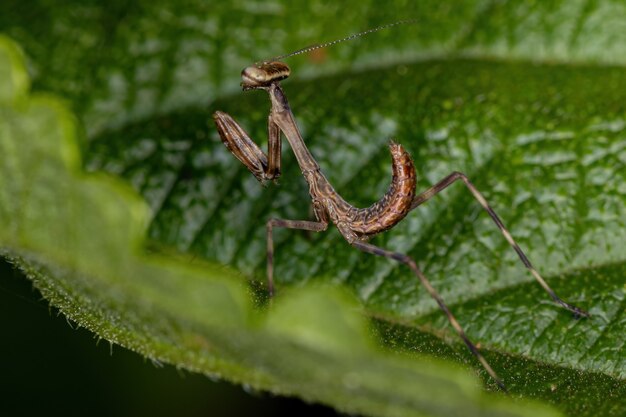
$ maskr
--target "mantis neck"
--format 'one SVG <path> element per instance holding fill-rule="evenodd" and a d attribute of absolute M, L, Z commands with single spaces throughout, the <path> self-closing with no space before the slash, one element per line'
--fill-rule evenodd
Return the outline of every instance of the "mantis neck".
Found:
<path fill-rule="evenodd" d="M 319 166 L 306 146 L 284 93 L 278 83 L 273 83 L 268 90 L 272 105 L 271 114 L 274 122 L 276 123 L 287 139 L 295 155 L 299 165 L 303 173 L 314 171 L 319 171 Z"/>

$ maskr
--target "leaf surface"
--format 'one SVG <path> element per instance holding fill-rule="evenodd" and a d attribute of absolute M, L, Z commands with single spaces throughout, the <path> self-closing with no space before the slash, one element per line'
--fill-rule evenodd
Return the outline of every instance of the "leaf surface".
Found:
<path fill-rule="evenodd" d="M 208 325 L 204 303 L 212 302 L 226 313 L 213 316 L 247 332 L 260 316 L 236 282 L 264 282 L 264 222 L 269 216 L 299 219 L 310 217 L 307 189 L 286 146 L 280 185 L 263 188 L 221 146 L 210 124 L 206 104 L 234 115 L 259 143 L 266 141 L 267 100 L 262 93 L 236 93 L 238 71 L 249 62 L 405 17 L 418 16 L 424 22 L 380 33 L 317 55 L 290 60 L 294 78 L 283 83 L 308 145 L 337 190 L 353 204 L 366 207 L 381 196 L 389 184 L 388 140 L 394 138 L 410 151 L 418 167 L 419 189 L 425 189 L 453 170 L 464 171 L 482 191 L 539 270 L 561 297 L 591 311 L 592 320 L 576 320 L 553 304 L 520 263 L 501 235 L 462 185 L 455 185 L 417 210 L 393 230 L 372 242 L 413 256 L 515 393 L 545 399 L 573 415 L 622 415 L 626 409 L 624 288 L 625 196 L 624 83 L 624 6 L 614 2 L 423 2 L 381 9 L 373 4 L 351 9 L 340 26 L 323 24 L 343 13 L 339 6 L 307 4 L 307 13 L 299 12 L 303 5 L 276 3 L 272 6 L 185 4 L 162 2 L 141 6 L 112 2 L 106 7 L 82 3 L 49 6 L 35 1 L 26 11 L 11 0 L 0 5 L 0 27 L 26 47 L 35 89 L 59 93 L 66 97 L 88 134 L 84 166 L 124 176 L 148 202 L 149 210 L 126 188 L 104 178 L 108 192 L 91 190 L 93 178 L 83 176 L 70 114 L 63 108 L 61 146 L 41 150 L 42 157 L 53 155 L 87 183 L 67 186 L 85 194 L 70 205 L 59 195 L 46 202 L 55 214 L 18 204 L 6 209 L 8 253 L 44 268 L 34 278 L 55 305 L 102 336 L 154 357 L 260 387 L 346 407 L 307 387 L 288 390 L 271 378 L 250 372 L 259 364 L 245 349 L 233 359 L 227 343 L 202 367 L 171 355 L 171 330 L 182 316 Z M 291 231 L 277 231 L 276 275 L 282 300 L 291 304 L 293 290 L 309 297 L 309 284 L 343 284 L 361 301 L 365 315 L 371 317 L 379 339 L 389 351 L 424 352 L 476 365 L 410 272 L 386 260 L 356 252 L 333 230 L 317 237 Z M 219 284 L 198 277 L 183 285 L 162 272 L 138 273 L 133 260 L 145 229 L 156 251 L 193 253 L 194 258 L 181 261 L 195 273 L 210 274 Z M 144 296 L 143 308 L 164 317 L 157 349 L 139 329 L 149 314 L 132 311 Z M 13 71 L 0 99 L 12 103 L 26 91 L 24 71 Z M 35 113 L 23 137 L 50 136 L 49 118 Z M 321 340 L 341 352 L 354 346 L 330 326 Z M 155 270 L 165 265 L 176 276 L 180 262 L 154 257 Z M 11 169 L 45 166 L 28 160 L 18 167 L 9 147 Z M 227 269 L 202 264 L 203 260 L 229 265 L 241 272 L 237 278 Z M 7 181 L 4 196 L 9 202 L 21 187 Z M 70 193 L 42 172 L 49 190 Z M 33 236 L 15 225 L 35 219 Z M 103 270 L 115 276 L 116 290 L 106 278 L 96 278 Z M 94 305 L 100 309 L 83 317 L 75 311 Z M 349 327 L 359 335 L 363 327 L 346 318 Z M 100 242 L 103 224 L 116 224 Z M 273 330 L 292 327 L 268 319 Z M 224 337 L 216 331 L 207 339 L 214 343 Z M 77 221 L 68 233 L 64 217 Z M 51 284 L 45 277 L 56 277 L 63 285 Z M 254 297 L 265 297 L 257 284 Z M 195 302 L 176 304 L 186 297 Z"/>

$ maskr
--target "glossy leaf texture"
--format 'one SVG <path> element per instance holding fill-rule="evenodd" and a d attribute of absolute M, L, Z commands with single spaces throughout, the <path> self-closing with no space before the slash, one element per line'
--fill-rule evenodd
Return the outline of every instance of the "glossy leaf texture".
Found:
<path fill-rule="evenodd" d="M 456 169 L 466 172 L 496 209 L 533 262 L 561 297 L 590 310 L 593 318 L 578 320 L 554 304 L 530 275 L 485 212 L 460 183 L 412 213 L 393 230 L 373 240 L 378 245 L 411 255 L 420 263 L 473 339 L 493 353 L 491 360 L 517 392 L 555 400 L 554 389 L 569 392 L 555 401 L 578 404 L 590 385 L 611 393 L 588 395 L 608 410 L 623 410 L 624 374 L 624 209 L 624 125 L 620 121 L 621 69 L 598 70 L 586 67 L 546 66 L 529 68 L 525 65 L 460 60 L 431 62 L 368 72 L 350 77 L 339 76 L 303 83 L 285 83 L 286 92 L 297 91 L 291 107 L 303 109 L 302 127 L 318 160 L 339 192 L 356 205 L 366 207 L 382 195 L 390 182 L 390 163 L 386 144 L 390 137 L 402 142 L 415 157 L 422 190 Z M 207 138 L 199 127 L 206 113 L 191 110 L 134 125 L 98 138 L 92 152 L 109 158 L 92 160 L 94 166 L 124 175 L 148 198 L 155 214 L 149 233 L 155 244 L 234 266 L 262 287 L 265 277 L 265 220 L 271 217 L 299 219 L 310 215 L 307 187 L 292 156 L 285 150 L 284 171 L 278 185 L 263 187 L 225 150 L 214 132 Z M 314 282 L 349 286 L 365 305 L 367 314 L 376 320 L 382 338 L 390 347 L 431 353 L 474 363 L 439 310 L 408 270 L 389 261 L 363 254 L 350 247 L 335 230 L 318 235 L 280 229 L 275 235 L 278 290 Z M 267 105 L 263 92 L 216 103 L 214 107 L 237 114 L 255 138 L 265 138 L 265 115 L 257 110 Z M 344 90 L 345 109 L 334 113 L 332 91 Z M 359 89 L 369 82 L 381 87 L 364 99 Z M 614 97 L 599 90 L 603 82 L 615 83 Z M 402 94 L 386 95 L 388 85 L 403 85 Z M 550 100 L 570 104 L 567 109 L 551 109 Z M 457 345 L 452 350 L 441 339 Z M 617 402 L 604 402 L 607 394 Z"/>
<path fill-rule="evenodd" d="M 572 415 L 622 415 L 625 411 L 624 307 L 625 171 L 626 155 L 623 58 L 626 33 L 621 26 L 626 9 L 617 2 L 424 2 L 416 5 L 400 2 L 383 10 L 374 3 L 350 8 L 350 14 L 322 2 L 224 5 L 155 3 L 151 6 L 73 4 L 67 7 L 36 4 L 27 11 L 4 4 L 0 27 L 20 41 L 26 49 L 36 88 L 66 96 L 86 129 L 85 164 L 90 171 L 106 171 L 125 177 L 146 199 L 151 209 L 136 221 L 149 224 L 150 246 L 160 252 L 194 254 L 184 261 L 218 277 L 229 273 L 204 266 L 205 259 L 240 270 L 238 281 L 251 280 L 256 297 L 263 298 L 265 252 L 264 223 L 270 217 L 301 219 L 311 217 L 306 186 L 286 145 L 280 183 L 263 188 L 219 143 L 208 114 L 217 109 L 232 113 L 260 144 L 266 141 L 267 98 L 260 92 L 243 94 L 237 91 L 239 69 L 257 60 L 401 18 L 419 17 L 422 21 L 291 61 L 293 76 L 283 84 L 310 148 L 334 186 L 347 200 L 363 208 L 382 196 L 389 183 L 390 169 L 386 143 L 393 138 L 409 149 L 418 167 L 419 189 L 424 189 L 454 170 L 465 172 L 482 191 L 539 270 L 561 297 L 591 311 L 591 320 L 576 320 L 556 306 L 531 278 L 497 230 L 462 185 L 457 184 L 411 214 L 400 225 L 372 242 L 413 256 L 516 395 L 545 399 Z M 299 287 L 307 295 L 311 284 L 344 285 L 361 301 L 381 344 L 391 351 L 430 353 L 478 367 L 407 269 L 357 252 L 333 230 L 320 235 L 277 231 L 276 275 L 280 301 L 292 303 L 291 287 Z M 339 403 L 298 390 L 288 392 L 348 409 Z M 214 366 L 225 378 L 250 383 L 247 379 Z M 146 354 L 142 344 L 129 337 L 124 344 Z M 105 334 L 95 320 L 88 326 L 109 339 L 121 341 Z M 259 383 L 259 387 L 279 392 L 288 391 Z M 244 309 L 254 322 L 260 313 Z M 247 306 L 245 295 L 234 304 Z M 170 359 L 181 366 L 206 370 Z M 42 22 L 32 29 L 28 19 Z M 338 14 L 347 20 L 336 24 Z"/>
<path fill-rule="evenodd" d="M 322 50 L 308 58 L 301 56 L 290 61 L 296 75 L 312 77 L 325 73 L 388 65 L 395 62 L 408 62 L 444 56 L 459 55 L 533 61 L 621 64 L 626 62 L 625 30 L 626 6 L 617 1 L 562 0 L 505 2 L 490 0 L 409 2 L 398 0 L 384 5 L 372 0 L 334 3 L 323 0 L 225 3 L 196 0 L 163 0 L 147 3 L 112 0 L 105 4 L 72 0 L 60 4 L 41 1 L 24 2 L 9 0 L 0 3 L 0 30 L 18 40 L 28 52 L 30 68 L 35 77 L 34 88 L 57 92 L 70 99 L 90 135 L 132 121 L 168 112 L 186 105 L 200 106 L 227 92 L 237 91 L 239 82 L 235 75 L 250 63 L 390 22 L 411 18 L 419 22 L 379 33 L 340 47 Z"/>
<path fill-rule="evenodd" d="M 1 123 L 0 208 L 2 254 L 24 270 L 46 298 L 69 318 L 110 341 L 133 349 L 150 358 L 278 393 L 298 395 L 307 400 L 327 403 L 346 411 L 372 415 L 450 415 L 462 413 L 499 416 L 557 415 L 544 406 L 487 396 L 470 374 L 447 364 L 386 354 L 374 345 L 360 308 L 353 298 L 336 289 L 310 286 L 278 301 L 266 312 L 256 309 L 242 282 L 233 272 L 216 264 L 192 263 L 185 259 L 145 254 L 140 247 L 148 216 L 147 206 L 126 185 L 111 177 L 81 173 L 75 119 L 58 99 L 42 95 L 30 96 L 20 51 L 8 38 L 0 38 L 0 90 L 5 91 L 0 108 Z"/>

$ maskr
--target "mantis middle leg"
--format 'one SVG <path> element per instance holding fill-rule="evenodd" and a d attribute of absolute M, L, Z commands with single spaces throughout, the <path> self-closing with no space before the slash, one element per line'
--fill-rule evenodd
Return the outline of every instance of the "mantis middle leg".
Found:
<path fill-rule="evenodd" d="M 268 290 L 270 298 L 274 295 L 273 268 L 273 257 L 274 253 L 273 246 L 273 228 L 278 227 L 318 232 L 325 231 L 328 226 L 327 222 L 314 221 L 275 219 L 274 218 L 267 221 L 267 268 Z"/>

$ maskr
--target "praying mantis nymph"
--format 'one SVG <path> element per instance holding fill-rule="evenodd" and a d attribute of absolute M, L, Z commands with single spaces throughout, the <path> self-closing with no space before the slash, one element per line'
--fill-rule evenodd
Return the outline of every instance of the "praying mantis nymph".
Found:
<path fill-rule="evenodd" d="M 273 229 L 278 227 L 318 232 L 326 231 L 330 222 L 334 224 L 348 243 L 361 251 L 397 261 L 409 267 L 446 315 L 449 322 L 470 350 L 500 387 L 506 391 L 505 385 L 479 351 L 477 347 L 466 335 L 463 329 L 443 300 L 411 257 L 405 254 L 391 251 L 368 243 L 368 238 L 392 228 L 410 212 L 455 182 L 461 181 L 491 218 L 531 274 L 557 304 L 573 313 L 577 317 L 589 317 L 589 313 L 560 299 L 537 271 L 483 196 L 462 172 L 453 172 L 426 190 L 418 194 L 416 190 L 416 171 L 411 157 L 401 144 L 391 142 L 389 146 L 392 159 L 392 182 L 386 194 L 377 202 L 367 208 L 356 208 L 344 200 L 335 190 L 323 174 L 318 164 L 306 146 L 280 83 L 290 75 L 290 68 L 280 60 L 288 57 L 349 40 L 396 25 L 415 22 L 412 20 L 405 20 L 381 26 L 334 41 L 319 45 L 315 45 L 247 67 L 242 72 L 242 90 L 264 90 L 269 94 L 271 105 L 268 121 L 268 154 L 262 151 L 235 120 L 227 114 L 219 111 L 213 115 L 221 140 L 235 157 L 241 161 L 260 182 L 280 177 L 281 157 L 281 132 L 289 142 L 308 186 L 314 212 L 315 220 L 293 220 L 272 218 L 267 221 L 267 268 L 268 290 L 271 297 L 274 293 L 273 268 Z"/>

